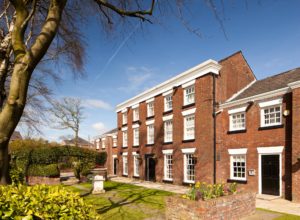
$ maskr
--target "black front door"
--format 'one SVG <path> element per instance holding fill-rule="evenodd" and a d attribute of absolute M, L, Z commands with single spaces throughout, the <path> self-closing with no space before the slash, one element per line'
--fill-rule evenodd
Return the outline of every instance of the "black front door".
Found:
<path fill-rule="evenodd" d="M 261 156 L 262 176 L 262 194 L 274 195 L 279 196 L 280 194 L 279 190 L 280 174 L 280 170 L 279 155 L 263 155 Z"/>
<path fill-rule="evenodd" d="M 153 155 L 145 155 L 145 159 L 146 165 L 145 167 L 146 171 L 145 169 L 146 173 L 145 171 L 146 176 L 145 176 L 147 181 L 155 181 L 155 165 L 156 163 L 154 157 L 153 159 Z"/>
<path fill-rule="evenodd" d="M 116 158 L 114 158 L 113 163 L 113 174 L 116 175 L 117 175 L 117 171 L 118 159 Z"/>

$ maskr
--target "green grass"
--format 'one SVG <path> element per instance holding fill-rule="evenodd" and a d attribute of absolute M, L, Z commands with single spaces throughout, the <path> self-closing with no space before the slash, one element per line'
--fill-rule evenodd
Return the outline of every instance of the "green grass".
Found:
<path fill-rule="evenodd" d="M 268 212 L 280 214 L 281 216 L 275 218 L 272 220 L 300 220 L 300 216 L 293 215 L 291 214 L 287 214 L 273 211 L 266 209 L 261 208 L 257 208 L 257 210 L 260 210 Z"/>
<path fill-rule="evenodd" d="M 91 195 L 92 186 L 90 183 L 86 183 L 67 187 L 73 191 L 81 193 L 81 194 L 85 200 L 93 204 L 98 213 L 105 219 L 143 219 L 151 217 L 157 219 L 164 218 L 165 198 L 167 196 L 173 195 L 173 193 L 168 192 L 159 190 L 149 189 L 133 185 L 113 182 L 108 181 L 104 183 L 104 187 L 106 191 L 104 194 L 96 195 Z"/>

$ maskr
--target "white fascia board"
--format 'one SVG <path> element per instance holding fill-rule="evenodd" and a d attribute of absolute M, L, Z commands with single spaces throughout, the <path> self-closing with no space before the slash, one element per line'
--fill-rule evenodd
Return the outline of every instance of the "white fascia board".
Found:
<path fill-rule="evenodd" d="M 116 106 L 116 112 L 118 112 L 122 110 L 122 109 L 147 100 L 158 95 L 173 89 L 173 87 L 176 87 L 195 79 L 201 76 L 211 73 L 218 75 L 221 68 L 222 66 L 216 61 L 210 59 L 206 61 L 180 74 L 154 87 L 128 100 Z"/>
<path fill-rule="evenodd" d="M 181 149 L 183 154 L 194 153 L 195 153 L 196 149 L 197 148 L 184 148 L 186 149 Z"/>
<path fill-rule="evenodd" d="M 228 114 L 233 114 L 243 112 L 245 112 L 248 106 L 249 105 L 245 105 L 245 106 L 238 108 L 228 110 Z"/>
<path fill-rule="evenodd" d="M 163 121 L 166 121 L 174 119 L 173 118 L 173 114 L 170 115 L 164 116 L 163 117 Z"/>
<path fill-rule="evenodd" d="M 154 124 L 154 120 L 155 119 L 146 121 L 146 125 L 149 125 Z"/>
<path fill-rule="evenodd" d="M 132 125 L 132 128 L 137 128 L 141 126 L 137 123 L 136 123 Z"/>
<path fill-rule="evenodd" d="M 242 155 L 247 154 L 247 148 L 240 148 L 238 149 L 228 149 L 229 156 L 230 155 Z"/>
<path fill-rule="evenodd" d="M 184 84 L 182 84 L 182 88 L 186 88 L 195 84 L 195 79 L 193 80 L 188 82 Z"/>
<path fill-rule="evenodd" d="M 125 131 L 129 130 L 128 129 L 128 127 L 124 127 L 120 130 Z"/>
<path fill-rule="evenodd" d="M 154 102 L 154 97 L 151 98 L 147 100 L 146 99 L 146 103 Z"/>
<path fill-rule="evenodd" d="M 242 99 L 241 99 L 234 101 L 229 101 L 231 102 L 226 101 L 225 103 L 219 105 L 219 108 L 227 108 L 232 107 L 237 105 L 241 105 L 251 101 L 256 101 L 260 100 L 274 97 L 283 95 L 288 93 L 292 91 L 291 90 L 289 87 L 285 87 L 280 89 L 271 91 L 253 96 Z"/>
<path fill-rule="evenodd" d="M 189 110 L 182 111 L 182 115 L 185 116 L 190 115 L 195 113 L 196 109 L 197 108 L 193 108 L 191 109 L 187 109 Z"/>
<path fill-rule="evenodd" d="M 128 152 L 124 152 L 123 151 L 122 156 L 127 156 L 128 154 Z"/>
<path fill-rule="evenodd" d="M 262 108 L 272 106 L 282 104 L 282 98 L 273 100 L 269 101 L 263 102 L 258 103 L 261 109 Z"/>
<path fill-rule="evenodd" d="M 278 146 L 276 147 L 258 147 L 257 150 L 259 154 L 278 154 L 282 153 L 282 152 L 284 148 L 284 146 Z"/>
<path fill-rule="evenodd" d="M 139 107 L 139 103 L 134 105 L 130 108 L 135 109 Z"/>
<path fill-rule="evenodd" d="M 136 153 L 138 152 L 132 152 L 132 155 L 136 155 L 135 156 L 140 154 Z"/>
<path fill-rule="evenodd" d="M 300 87 L 300 81 L 296 81 L 294 82 L 288 84 L 288 85 L 291 89 L 295 89 Z"/>
<path fill-rule="evenodd" d="M 165 96 L 169 95 L 173 93 L 173 89 L 171 90 L 170 90 L 166 92 L 165 92 L 161 95 Z"/>
<path fill-rule="evenodd" d="M 234 99 L 235 98 L 247 89 L 257 81 L 256 78 L 255 80 L 248 84 L 247 86 L 240 90 L 236 93 L 231 96 L 227 101 L 228 102 Z"/>
<path fill-rule="evenodd" d="M 169 149 L 165 150 L 162 150 L 163 154 L 172 154 L 173 153 L 173 149 Z"/>
<path fill-rule="evenodd" d="M 127 112 L 127 108 L 125 108 L 120 111 L 123 113 Z"/>

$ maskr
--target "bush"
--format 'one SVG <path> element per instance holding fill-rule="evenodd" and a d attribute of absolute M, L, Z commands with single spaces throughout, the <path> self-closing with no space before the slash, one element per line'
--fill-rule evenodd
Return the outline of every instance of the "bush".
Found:
<path fill-rule="evenodd" d="M 190 189 L 187 194 L 182 197 L 192 200 L 197 200 L 201 199 L 206 200 L 216 198 L 227 195 L 231 194 L 235 194 L 237 191 L 237 185 L 236 183 L 232 183 L 228 185 L 223 183 L 215 184 L 206 184 L 205 182 L 201 183 L 202 182 L 197 182 L 196 184 L 191 186 Z"/>
<path fill-rule="evenodd" d="M 34 176 L 51 177 L 58 177 L 60 176 L 60 172 L 58 168 L 57 164 L 49 164 L 45 165 L 37 164 L 33 164 L 29 166 L 27 174 L 29 175 L 27 176 Z"/>
<path fill-rule="evenodd" d="M 99 152 L 101 153 L 97 153 L 96 156 L 96 165 L 98 165 L 103 166 L 105 163 L 107 159 L 107 153 L 105 152 Z"/>
<path fill-rule="evenodd" d="M 60 186 L 52 186 L 38 185 L 30 187 L 22 185 L 16 186 L 0 186 L 0 219 L 71 219 L 100 219 L 100 217 L 96 215 L 96 213 L 91 205 L 85 203 L 82 198 L 80 198 L 79 194 L 69 191 Z"/>

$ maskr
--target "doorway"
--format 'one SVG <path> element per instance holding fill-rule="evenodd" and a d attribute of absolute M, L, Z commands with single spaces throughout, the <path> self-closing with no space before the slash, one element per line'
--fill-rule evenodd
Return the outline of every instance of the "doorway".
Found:
<path fill-rule="evenodd" d="M 156 162 L 154 158 L 152 157 L 155 155 L 151 154 L 147 154 L 146 156 L 145 154 L 145 180 L 150 181 L 155 181 L 156 177 L 155 179 L 155 170 Z"/>
<path fill-rule="evenodd" d="M 117 175 L 118 159 L 117 158 L 113 158 L 113 174 L 116 175 Z"/>
<path fill-rule="evenodd" d="M 261 168 L 262 194 L 265 194 L 279 196 L 280 194 L 280 156 L 278 155 L 261 155 Z"/>

